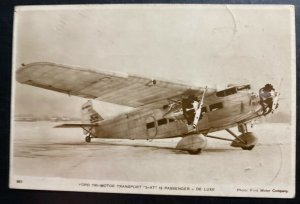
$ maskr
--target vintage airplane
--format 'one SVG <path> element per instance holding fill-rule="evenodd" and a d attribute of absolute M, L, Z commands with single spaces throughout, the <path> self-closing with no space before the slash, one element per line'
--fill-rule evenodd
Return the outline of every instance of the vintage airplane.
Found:
<path fill-rule="evenodd" d="M 104 71 L 98 72 L 69 67 L 52 63 L 40 62 L 24 65 L 17 70 L 16 78 L 18 82 L 71 95 L 133 107 L 133 111 L 122 114 L 112 119 L 104 120 L 93 108 L 91 99 L 81 106 L 82 124 L 63 124 L 55 127 L 66 128 L 83 128 L 86 142 L 91 142 L 91 138 L 156 139 L 182 137 L 175 148 L 187 151 L 191 154 L 198 154 L 207 144 L 206 137 L 231 141 L 231 146 L 241 148 L 245 150 L 250 150 L 257 144 L 257 139 L 252 132 L 248 132 L 246 125 L 258 117 L 272 113 L 278 106 L 278 94 L 271 84 L 267 84 L 256 93 L 252 91 L 249 84 L 241 85 L 232 85 L 224 90 L 218 91 L 214 88 L 190 86 L 186 84 L 176 83 L 164 80 L 157 80 L 131 75 Z M 229 139 L 210 135 L 210 133 L 225 130 L 235 139 Z M 241 134 L 237 135 L 229 129 L 236 126 Z"/>

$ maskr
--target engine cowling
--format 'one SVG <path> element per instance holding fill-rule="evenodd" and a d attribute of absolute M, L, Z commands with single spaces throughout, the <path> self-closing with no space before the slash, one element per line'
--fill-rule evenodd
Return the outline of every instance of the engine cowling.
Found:
<path fill-rule="evenodd" d="M 277 109 L 279 105 L 278 101 L 279 97 L 279 93 L 275 91 L 274 86 L 270 84 L 267 84 L 259 90 L 260 105 L 261 105 L 263 110 L 263 114 L 266 115 L 272 112 L 273 113 L 275 109 Z"/>
<path fill-rule="evenodd" d="M 175 105 L 176 104 L 170 105 L 169 111 L 164 115 L 164 118 L 179 120 L 186 119 L 189 125 L 191 125 L 193 122 L 195 117 L 196 111 L 197 105 L 198 107 L 199 100 L 196 96 L 192 95 L 190 95 L 187 97 L 182 99 L 180 103 Z M 202 117 L 202 113 L 200 116 L 200 120 Z"/>

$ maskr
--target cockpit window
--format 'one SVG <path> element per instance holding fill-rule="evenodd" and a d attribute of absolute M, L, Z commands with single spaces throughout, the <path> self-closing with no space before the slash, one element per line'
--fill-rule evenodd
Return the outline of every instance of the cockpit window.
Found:
<path fill-rule="evenodd" d="M 241 86 L 237 88 L 238 91 L 243 90 L 247 90 L 251 89 L 250 85 L 244 85 L 246 86 Z"/>
<path fill-rule="evenodd" d="M 162 125 L 167 124 L 167 119 L 164 118 L 157 121 L 157 122 L 159 126 Z"/>
<path fill-rule="evenodd" d="M 237 92 L 237 91 L 236 87 L 232 87 L 234 88 L 230 88 L 222 91 L 216 92 L 216 96 L 219 97 L 224 97 L 230 95 L 236 94 Z"/>

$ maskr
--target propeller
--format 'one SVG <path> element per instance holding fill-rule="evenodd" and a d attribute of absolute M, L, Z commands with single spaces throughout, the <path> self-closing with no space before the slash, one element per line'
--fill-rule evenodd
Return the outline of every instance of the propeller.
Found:
<path fill-rule="evenodd" d="M 278 103 L 281 98 L 279 98 L 280 94 L 281 86 L 283 81 L 283 77 L 282 76 L 278 87 L 278 92 L 275 92 L 275 95 L 273 99 L 272 110 L 272 114 L 278 107 L 279 103 Z"/>
<path fill-rule="evenodd" d="M 203 104 L 205 92 L 207 91 L 207 86 L 206 86 L 201 98 L 201 100 L 199 102 L 197 107 L 195 111 L 195 115 L 193 123 L 193 128 L 196 129 L 199 119 L 200 119 L 201 111 Z"/>

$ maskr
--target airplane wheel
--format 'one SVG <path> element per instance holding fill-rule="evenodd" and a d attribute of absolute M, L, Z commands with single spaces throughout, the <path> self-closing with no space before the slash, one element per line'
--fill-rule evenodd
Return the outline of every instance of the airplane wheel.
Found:
<path fill-rule="evenodd" d="M 91 142 L 91 137 L 90 136 L 86 136 L 85 139 L 86 142 L 89 143 Z"/>
<path fill-rule="evenodd" d="M 255 145 L 250 145 L 252 146 L 244 147 L 240 147 L 244 150 L 249 150 L 249 151 L 253 149 Z"/>
<path fill-rule="evenodd" d="M 201 153 L 202 149 L 199 149 L 195 150 L 187 150 L 189 154 L 193 155 L 197 155 L 197 154 Z"/>
<path fill-rule="evenodd" d="M 244 150 L 252 150 L 257 143 L 257 139 L 252 132 L 249 132 L 242 134 L 238 137 L 242 140 L 245 141 L 245 144 L 241 142 L 237 139 L 234 140 L 231 144 L 232 147 L 239 147 L 243 149 Z"/>

